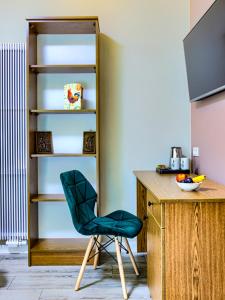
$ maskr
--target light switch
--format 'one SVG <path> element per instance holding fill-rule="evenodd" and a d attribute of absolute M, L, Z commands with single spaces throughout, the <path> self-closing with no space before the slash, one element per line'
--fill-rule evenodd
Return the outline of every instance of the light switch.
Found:
<path fill-rule="evenodd" d="M 199 147 L 193 147 L 193 152 L 192 150 L 193 157 L 199 157 Z"/>

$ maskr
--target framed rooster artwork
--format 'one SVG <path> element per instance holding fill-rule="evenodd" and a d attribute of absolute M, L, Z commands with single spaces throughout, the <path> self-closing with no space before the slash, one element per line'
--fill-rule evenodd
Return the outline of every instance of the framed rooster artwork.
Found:
<path fill-rule="evenodd" d="M 68 84 L 64 85 L 64 109 L 67 110 L 78 110 L 82 109 L 82 105 L 83 89 L 81 84 L 79 83 L 70 83 L 72 84 Z"/>

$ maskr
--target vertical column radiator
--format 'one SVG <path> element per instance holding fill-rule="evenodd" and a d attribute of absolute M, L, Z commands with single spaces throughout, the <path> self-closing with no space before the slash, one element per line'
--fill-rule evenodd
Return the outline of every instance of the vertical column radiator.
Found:
<path fill-rule="evenodd" d="M 19 43 L 0 44 L 0 241 L 5 241 L 9 243 L 18 244 L 27 239 L 27 212 L 26 189 L 26 123 L 25 82 L 26 78 L 25 57 L 26 51 L 25 44 Z"/>

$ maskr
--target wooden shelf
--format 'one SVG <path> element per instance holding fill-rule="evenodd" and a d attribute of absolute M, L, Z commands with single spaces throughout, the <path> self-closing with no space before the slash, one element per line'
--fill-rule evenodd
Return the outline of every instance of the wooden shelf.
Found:
<path fill-rule="evenodd" d="M 96 157 L 96 154 L 87 154 L 77 153 L 79 154 L 75 153 L 54 153 L 52 154 L 31 154 L 32 159 L 33 158 L 38 157 Z"/>
<path fill-rule="evenodd" d="M 70 239 L 58 238 L 48 238 L 46 239 L 36 239 L 31 249 L 31 261 L 32 265 L 81 265 L 88 243 L 89 239 L 85 238 L 74 238 Z M 89 264 L 93 264 L 93 259 L 89 260 Z"/>
<path fill-rule="evenodd" d="M 31 196 L 31 202 L 60 202 L 65 201 L 65 197 L 64 194 L 37 194 L 39 195 L 35 195 Z"/>
<path fill-rule="evenodd" d="M 34 73 L 95 73 L 96 71 L 96 65 L 30 65 L 30 71 Z"/>
<path fill-rule="evenodd" d="M 71 238 L 67 239 L 61 238 L 47 238 L 43 239 L 38 239 L 32 248 L 31 247 L 31 252 L 52 252 L 50 251 L 59 252 L 80 252 L 87 249 L 86 248 L 88 243 L 88 238 Z"/>
<path fill-rule="evenodd" d="M 46 18 L 41 17 L 37 18 L 28 18 L 29 23 L 30 31 L 36 34 L 95 34 L 99 32 L 98 17 L 61 17 L 53 18 L 55 17 L 50 18 L 50 17 Z"/>
<path fill-rule="evenodd" d="M 96 110 L 94 109 L 89 109 L 73 110 L 56 110 L 40 109 L 34 109 L 29 111 L 33 114 L 96 114 Z"/>

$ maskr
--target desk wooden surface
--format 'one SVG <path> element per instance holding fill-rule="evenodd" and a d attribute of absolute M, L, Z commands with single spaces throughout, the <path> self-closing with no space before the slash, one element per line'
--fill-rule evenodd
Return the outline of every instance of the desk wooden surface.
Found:
<path fill-rule="evenodd" d="M 181 190 L 177 185 L 175 181 L 175 175 L 161 175 L 153 171 L 134 171 L 134 174 L 139 181 L 145 186 L 147 190 L 151 191 L 151 192 L 160 203 L 164 203 L 179 202 L 179 201 L 186 202 L 225 202 L 225 186 L 222 185 L 210 180 L 206 179 L 202 184 L 198 191 L 186 192 Z"/>

